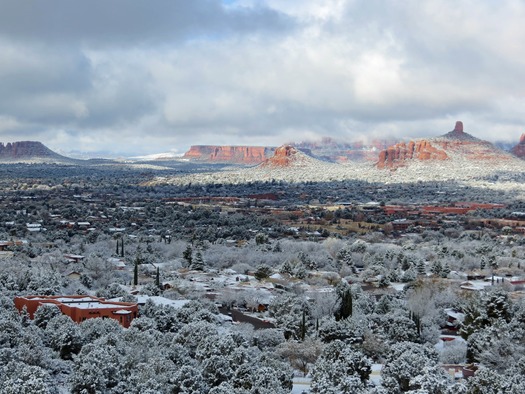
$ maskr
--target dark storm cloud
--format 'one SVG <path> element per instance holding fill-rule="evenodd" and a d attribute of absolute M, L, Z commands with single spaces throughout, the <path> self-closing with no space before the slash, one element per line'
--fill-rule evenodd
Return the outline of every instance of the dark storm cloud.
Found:
<path fill-rule="evenodd" d="M 46 42 L 47 44 L 78 43 L 95 46 L 144 44 L 161 42 L 165 43 L 176 42 L 186 38 L 202 35 L 212 38 L 234 33 L 247 33 L 260 30 L 269 32 L 287 28 L 292 20 L 277 12 L 264 7 L 246 8 L 225 8 L 219 0 L 161 0 L 153 2 L 145 1 L 111 0 L 92 0 L 86 1 L 58 0 L 51 2 L 36 0 L 24 0 L 18 1 L 0 0 L 0 36 L 18 41 Z"/>

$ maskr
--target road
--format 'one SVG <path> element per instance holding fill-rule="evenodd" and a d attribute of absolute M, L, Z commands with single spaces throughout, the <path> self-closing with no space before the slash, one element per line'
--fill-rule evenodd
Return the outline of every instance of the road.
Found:
<path fill-rule="evenodd" d="M 241 322 L 248 323 L 254 326 L 255 329 L 272 328 L 276 328 L 272 323 L 268 322 L 246 315 L 239 311 L 235 309 L 227 310 L 227 308 L 219 308 L 220 312 L 226 315 L 230 315 L 234 322 Z"/>

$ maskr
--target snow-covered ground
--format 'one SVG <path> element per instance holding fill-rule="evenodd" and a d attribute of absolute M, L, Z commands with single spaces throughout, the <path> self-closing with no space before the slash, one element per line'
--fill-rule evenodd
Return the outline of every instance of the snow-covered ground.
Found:
<path fill-rule="evenodd" d="M 291 393 L 292 394 L 296 394 L 309 393 L 310 391 L 311 378 L 305 377 L 294 377 L 293 382 L 293 387 Z"/>

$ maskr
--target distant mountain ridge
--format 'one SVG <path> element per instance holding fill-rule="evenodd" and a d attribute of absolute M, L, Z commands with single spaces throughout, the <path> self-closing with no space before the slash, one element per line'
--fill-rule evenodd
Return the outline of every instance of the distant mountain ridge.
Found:
<path fill-rule="evenodd" d="M 248 164 L 252 165 L 261 163 L 268 158 L 272 156 L 275 150 L 275 147 L 253 146 L 228 146 L 206 145 L 194 145 L 181 157 L 184 159 L 214 163 Z"/>
<path fill-rule="evenodd" d="M 8 163 L 23 162 L 48 163 L 74 163 L 78 161 L 61 155 L 48 148 L 40 142 L 34 141 L 17 141 L 19 142 L 0 143 L 0 162 Z"/>
<path fill-rule="evenodd" d="M 329 137 L 326 137 L 319 141 L 290 142 L 284 145 L 291 146 L 304 153 L 320 160 L 337 163 L 345 163 L 354 161 L 361 162 L 372 162 L 376 160 L 378 152 L 396 142 L 393 140 L 382 140 L 376 139 L 368 143 L 363 141 L 346 142 L 338 141 Z M 194 145 L 181 157 L 186 160 L 214 163 L 225 163 L 253 165 L 262 163 L 267 159 L 272 157 L 277 147 L 263 146 Z"/>

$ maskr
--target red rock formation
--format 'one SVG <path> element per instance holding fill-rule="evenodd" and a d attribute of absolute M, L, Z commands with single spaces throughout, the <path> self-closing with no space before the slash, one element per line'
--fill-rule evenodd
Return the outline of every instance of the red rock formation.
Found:
<path fill-rule="evenodd" d="M 451 139 L 449 140 L 470 141 L 480 141 L 480 140 L 467 133 L 466 134 L 463 130 L 463 124 L 461 121 L 457 121 L 453 130 L 449 132 L 442 136 L 442 138 Z"/>
<path fill-rule="evenodd" d="M 191 146 L 189 151 L 184 154 L 183 158 L 207 162 L 233 163 L 240 164 L 258 164 L 270 157 L 273 152 L 274 148 L 265 147 L 243 146 L 219 146 L 197 145 L 195 146 Z"/>
<path fill-rule="evenodd" d="M 458 157 L 471 161 L 481 161 L 485 163 L 493 162 L 498 163 L 511 160 L 512 156 L 498 149 L 488 142 L 479 139 L 463 131 L 463 122 L 457 121 L 453 130 L 439 137 L 429 140 L 412 141 L 407 144 L 403 143 L 397 144 L 388 148 L 380 153 L 377 164 L 378 168 L 396 168 L 408 164 L 409 160 L 422 160 L 427 161 L 452 159 Z M 522 149 L 525 151 L 525 142 Z M 521 139 L 525 141 L 525 136 Z"/>
<path fill-rule="evenodd" d="M 520 158 L 525 159 L 525 133 L 521 135 L 521 136 L 518 144 L 511 149 L 511 153 Z"/>
<path fill-rule="evenodd" d="M 403 142 L 390 147 L 380 152 L 377 164 L 378 168 L 396 168 L 405 165 L 406 161 L 414 159 L 422 161 L 435 160 L 444 160 L 448 159 L 446 152 L 440 149 L 435 148 L 429 141 L 423 140 L 411 141 L 407 144 Z"/>
<path fill-rule="evenodd" d="M 21 141 L 17 142 L 9 143 L 6 144 L 0 143 L 0 161 L 30 160 L 39 158 L 63 161 L 72 160 L 54 152 L 41 143 L 34 141 Z"/>
<path fill-rule="evenodd" d="M 275 150 L 274 156 L 266 160 L 262 165 L 264 167 L 270 166 L 271 167 L 287 167 L 291 165 L 294 161 L 298 152 L 297 149 L 289 145 L 283 145 Z"/>

